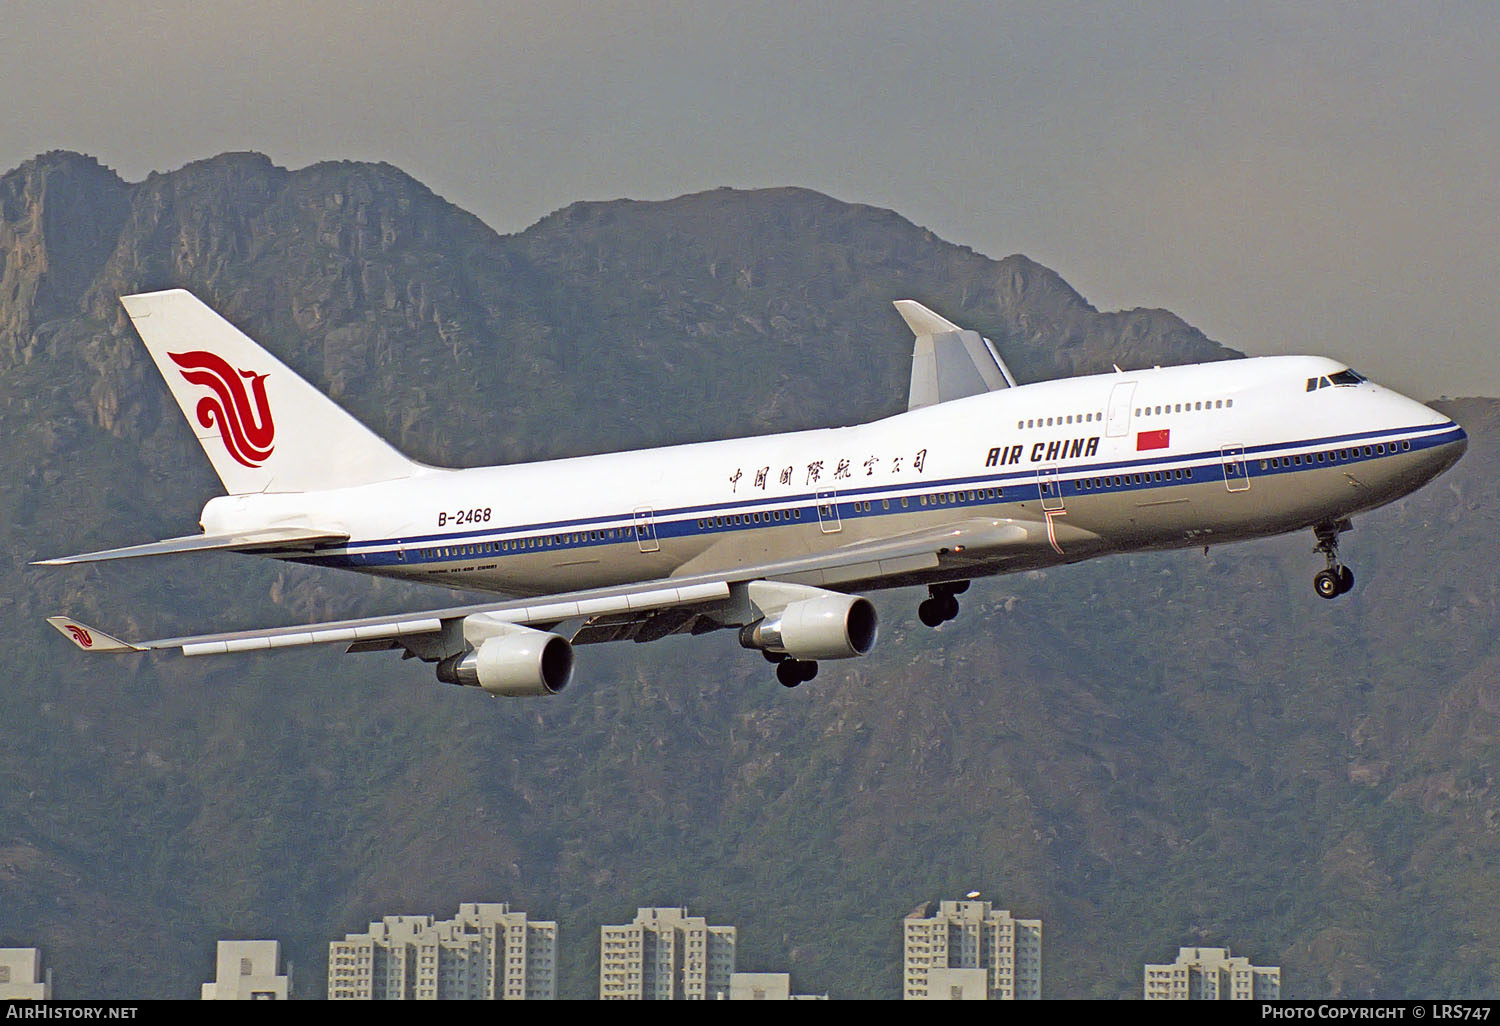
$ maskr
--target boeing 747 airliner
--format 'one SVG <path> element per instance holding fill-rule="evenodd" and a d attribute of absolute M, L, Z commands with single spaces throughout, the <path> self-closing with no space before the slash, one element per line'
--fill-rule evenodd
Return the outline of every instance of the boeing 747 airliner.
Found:
<path fill-rule="evenodd" d="M 1133 551 L 1194 547 L 1310 529 L 1326 564 L 1313 577 L 1317 595 L 1334 599 L 1354 584 L 1336 546 L 1351 517 L 1408 494 L 1453 464 L 1468 445 L 1464 429 L 1439 413 L 1320 356 L 1260 358 L 1018 384 L 991 343 L 913 302 L 895 304 L 916 337 L 908 412 L 867 424 L 510 466 L 456 470 L 421 465 L 399 453 L 188 292 L 176 290 L 123 297 L 126 310 L 227 491 L 202 509 L 200 535 L 44 561 L 54 566 L 167 553 L 233 551 L 510 596 L 470 605 L 343 621 L 127 643 L 65 616 L 48 620 L 79 647 L 96 653 L 177 649 L 189 656 L 337 642 L 354 652 L 396 650 L 435 664 L 438 679 L 508 696 L 554 694 L 569 685 L 577 644 L 735 629 L 741 646 L 761 652 L 788 688 L 813 678 L 820 660 L 863 656 L 877 641 L 877 613 L 861 590 L 925 585 L 917 616 L 931 627 L 954 617 L 970 579 Z"/>

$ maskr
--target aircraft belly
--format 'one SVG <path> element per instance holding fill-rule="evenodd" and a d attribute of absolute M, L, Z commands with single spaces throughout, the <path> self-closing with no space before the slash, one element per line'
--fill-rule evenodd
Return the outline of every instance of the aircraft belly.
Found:
<path fill-rule="evenodd" d="M 1274 535 L 1338 518 L 1384 503 L 1411 489 L 1411 485 L 1372 485 L 1354 475 L 1375 480 L 1371 467 L 1320 466 L 1298 467 L 1295 472 L 1265 473 L 1253 460 L 1244 490 L 1230 491 L 1223 479 L 1179 484 L 1137 492 L 1089 494 L 1067 497 L 1068 515 L 1116 548 L 1167 548 L 1209 544 Z M 1380 480 L 1388 479 L 1396 468 L 1380 467 Z M 1404 459 L 1405 454 L 1387 458 L 1393 462 Z"/>

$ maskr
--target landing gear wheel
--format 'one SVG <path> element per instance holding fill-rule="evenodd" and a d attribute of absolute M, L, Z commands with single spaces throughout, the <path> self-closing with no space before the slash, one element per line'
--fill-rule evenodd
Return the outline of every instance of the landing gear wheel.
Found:
<path fill-rule="evenodd" d="M 1317 543 L 1314 549 L 1325 557 L 1326 569 L 1317 573 L 1314 578 L 1314 589 L 1321 598 L 1330 599 L 1346 593 L 1353 588 L 1354 573 L 1340 562 L 1338 554 L 1338 535 L 1352 527 L 1348 518 L 1339 521 L 1322 523 L 1315 526 L 1314 531 Z"/>
<path fill-rule="evenodd" d="M 918 613 L 919 618 L 924 625 L 934 628 L 957 617 L 959 610 L 959 604 L 955 596 L 968 590 L 970 582 L 966 581 L 948 582 L 929 586 L 929 597 L 919 604 Z"/>
<path fill-rule="evenodd" d="M 762 650 L 762 655 L 767 662 L 774 664 L 779 664 L 788 658 L 785 654 Z"/>
<path fill-rule="evenodd" d="M 776 675 L 778 680 L 784 687 L 794 688 L 803 683 L 813 680 L 817 675 L 819 667 L 816 660 L 799 660 L 784 656 L 777 665 Z"/>

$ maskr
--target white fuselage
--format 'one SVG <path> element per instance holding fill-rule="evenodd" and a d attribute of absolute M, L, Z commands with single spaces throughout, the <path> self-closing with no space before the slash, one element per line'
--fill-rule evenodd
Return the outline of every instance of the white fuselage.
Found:
<path fill-rule="evenodd" d="M 303 525 L 347 531 L 348 543 L 273 556 L 467 589 L 529 595 L 760 565 L 978 517 L 1033 524 L 1045 544 L 968 554 L 937 569 L 871 575 L 856 584 L 874 587 L 989 574 L 1131 550 L 1219 543 L 1330 523 L 1403 496 L 1453 463 L 1467 446 L 1464 430 L 1440 413 L 1371 382 L 1307 388 L 1344 367 L 1319 357 L 1274 357 L 1057 380 L 972 396 L 860 425 L 518 465 L 462 470 L 424 469 L 414 478 L 322 492 L 228 496 L 210 501 L 202 516 L 207 533 Z"/>

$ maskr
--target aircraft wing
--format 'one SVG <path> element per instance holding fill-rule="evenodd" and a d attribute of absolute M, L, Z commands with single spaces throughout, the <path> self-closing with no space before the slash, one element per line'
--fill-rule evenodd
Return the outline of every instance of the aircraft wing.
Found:
<path fill-rule="evenodd" d="M 324 643 L 349 643 L 351 652 L 389 649 L 430 635 L 435 642 L 446 632 L 460 627 L 464 617 L 476 615 L 549 630 L 565 624 L 575 643 L 584 644 L 630 637 L 645 641 L 679 631 L 698 613 L 726 607 L 735 600 L 735 586 L 759 579 L 847 589 L 862 583 L 952 565 L 957 572 L 972 558 L 994 559 L 998 551 L 1015 550 L 1018 556 L 1047 544 L 1045 526 L 1034 522 L 999 518 L 975 518 L 947 526 L 736 570 L 690 574 L 619 586 L 365 618 L 132 642 L 121 640 L 66 616 L 49 617 L 47 621 L 82 649 L 93 653 L 177 649 L 190 656 L 261 650 Z M 659 625 L 641 636 L 642 627 L 663 614 L 671 629 Z"/>
<path fill-rule="evenodd" d="M 204 534 L 174 538 L 155 542 L 37 561 L 31 565 L 55 566 L 149 556 L 204 551 L 225 550 L 249 553 L 264 550 L 312 550 L 317 544 L 340 543 L 348 540 L 348 533 L 302 527 L 276 527 L 261 530 L 217 535 Z"/>

